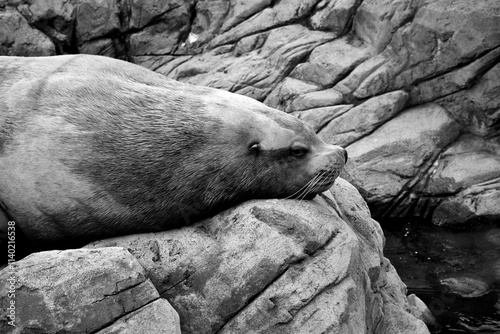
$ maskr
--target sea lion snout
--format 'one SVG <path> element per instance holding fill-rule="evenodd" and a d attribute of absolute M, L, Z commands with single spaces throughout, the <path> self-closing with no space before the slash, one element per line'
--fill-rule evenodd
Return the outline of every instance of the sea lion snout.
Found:
<path fill-rule="evenodd" d="M 323 162 L 326 164 L 340 169 L 347 163 L 348 158 L 348 154 L 346 150 L 342 147 L 335 145 L 325 144 L 322 149 L 321 154 L 323 156 L 327 159 L 327 162 Z"/>

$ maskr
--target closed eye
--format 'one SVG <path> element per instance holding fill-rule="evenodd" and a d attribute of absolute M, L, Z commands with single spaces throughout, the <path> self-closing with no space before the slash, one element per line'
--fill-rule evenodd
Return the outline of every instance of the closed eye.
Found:
<path fill-rule="evenodd" d="M 306 147 L 301 146 L 292 146 L 290 149 L 290 154 L 293 156 L 297 157 L 301 157 L 305 155 L 308 152 Z"/>

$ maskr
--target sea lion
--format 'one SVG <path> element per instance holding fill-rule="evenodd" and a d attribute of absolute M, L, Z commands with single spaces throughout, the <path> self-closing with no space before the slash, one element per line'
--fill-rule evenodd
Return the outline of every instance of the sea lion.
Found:
<path fill-rule="evenodd" d="M 28 239 L 37 244 L 57 248 L 62 242 L 66 245 L 79 245 L 92 240 L 120 235 L 169 229 L 197 220 L 246 200 L 259 198 L 310 197 L 331 187 L 347 159 L 344 148 L 324 143 L 310 127 L 291 115 L 268 107 L 250 98 L 216 89 L 191 85 L 172 80 L 152 71 L 127 62 L 101 56 L 79 55 L 48 57 L 0 57 L 0 199 L 5 205 L 7 214 Z"/>

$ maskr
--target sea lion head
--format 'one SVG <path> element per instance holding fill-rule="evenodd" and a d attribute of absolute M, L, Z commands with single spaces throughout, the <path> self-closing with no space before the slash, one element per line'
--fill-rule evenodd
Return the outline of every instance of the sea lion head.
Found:
<path fill-rule="evenodd" d="M 347 151 L 341 147 L 328 144 L 321 140 L 309 125 L 295 117 L 284 112 L 270 108 L 259 102 L 242 96 L 235 99 L 234 94 L 218 91 L 207 108 L 207 113 L 221 121 L 222 129 L 216 136 L 221 144 L 230 138 L 230 144 L 220 154 L 226 158 L 224 167 L 221 171 L 222 175 L 213 180 L 207 189 L 217 189 L 212 193 L 208 192 L 206 198 L 218 198 L 223 195 L 230 197 L 232 194 L 243 199 L 252 198 L 310 198 L 330 188 L 333 184 L 347 160 Z M 230 176 L 227 180 L 223 175 Z"/>

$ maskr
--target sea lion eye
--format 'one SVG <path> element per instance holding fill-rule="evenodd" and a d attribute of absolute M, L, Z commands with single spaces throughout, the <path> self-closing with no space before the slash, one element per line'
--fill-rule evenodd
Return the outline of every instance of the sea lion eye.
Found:
<path fill-rule="evenodd" d="M 307 152 L 307 148 L 301 145 L 295 145 L 290 148 L 290 153 L 291 155 L 296 157 L 300 157 L 304 156 Z"/>
<path fill-rule="evenodd" d="M 254 143 L 256 142 L 252 143 L 251 143 L 248 148 L 250 152 L 256 155 L 259 153 L 261 149 L 261 145 L 258 143 Z"/>

